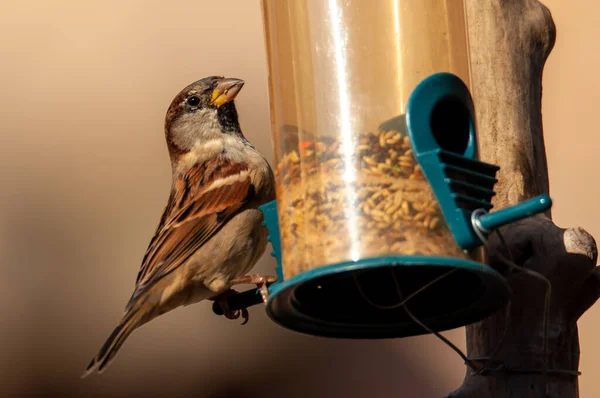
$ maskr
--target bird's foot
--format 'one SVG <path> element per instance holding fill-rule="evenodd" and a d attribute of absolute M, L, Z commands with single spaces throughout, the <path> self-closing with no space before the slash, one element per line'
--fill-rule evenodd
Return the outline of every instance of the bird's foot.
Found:
<path fill-rule="evenodd" d="M 264 275 L 255 274 L 251 275 L 247 275 L 233 279 L 230 282 L 231 285 L 246 284 L 254 284 L 259 288 L 263 302 L 266 303 L 269 297 L 268 286 L 273 283 L 277 282 L 277 277 L 270 275 Z"/>
<path fill-rule="evenodd" d="M 244 325 L 248 322 L 249 318 L 249 313 L 246 307 L 239 310 L 230 310 L 228 302 L 228 297 L 239 294 L 234 290 L 229 288 L 228 290 L 220 294 L 212 299 L 214 301 L 220 306 L 224 316 L 228 319 L 234 320 L 242 317 L 243 319 L 242 325 Z"/>

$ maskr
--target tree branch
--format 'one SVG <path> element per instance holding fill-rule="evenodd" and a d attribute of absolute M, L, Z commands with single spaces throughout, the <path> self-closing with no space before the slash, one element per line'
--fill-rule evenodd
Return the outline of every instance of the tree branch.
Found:
<path fill-rule="evenodd" d="M 600 272 L 596 265 L 597 251 L 594 239 L 581 228 L 564 229 L 555 226 L 549 218 L 541 216 L 514 223 L 500 230 L 506 242 L 506 248 L 494 233 L 490 238 L 489 264 L 507 275 L 512 291 L 511 304 L 506 309 L 466 328 L 468 357 L 489 357 L 499 347 L 492 361 L 478 361 L 496 370 L 477 376 L 469 369 L 461 387 L 447 396 L 452 398 L 507 397 L 536 398 L 547 397 L 574 398 L 578 396 L 577 372 L 579 361 L 579 346 L 576 320 L 600 297 Z M 541 119 L 542 70 L 555 41 L 556 30 L 549 10 L 536 0 L 466 0 L 471 48 L 472 88 L 476 107 L 481 159 L 501 166 L 494 203 L 496 208 L 503 208 L 548 191 L 548 177 Z M 544 299 L 546 288 L 542 281 L 522 272 L 510 272 L 511 268 L 500 256 L 511 257 L 516 264 L 543 275 L 552 284 L 551 301 L 547 322 L 547 356 L 544 360 Z M 548 371 L 545 376 L 542 370 L 546 364 Z"/>

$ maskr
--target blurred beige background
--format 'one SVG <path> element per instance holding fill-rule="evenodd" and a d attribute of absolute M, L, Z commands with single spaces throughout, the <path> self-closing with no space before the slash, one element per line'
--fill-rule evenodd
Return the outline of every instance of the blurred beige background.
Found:
<path fill-rule="evenodd" d="M 3 0 L 0 4 L 0 185 L 0 265 L 3 276 L 0 280 L 0 397 L 35 397 L 176 396 L 261 398 L 278 397 L 440 397 L 459 385 L 465 372 L 460 358 L 432 337 L 366 342 L 340 341 L 310 337 L 283 330 L 268 320 L 261 307 L 252 307 L 250 324 L 243 326 L 213 315 L 208 302 L 169 313 L 134 333 L 107 374 L 79 381 L 79 375 L 114 326 L 131 292 L 139 264 L 168 195 L 171 174 L 162 129 L 165 109 L 178 90 L 196 79 L 213 74 L 244 78 L 247 83 L 237 102 L 245 135 L 266 155 L 271 153 L 263 40 L 259 0 L 104 1 L 100 2 Z M 558 41 L 546 67 L 544 83 L 544 122 L 556 222 L 563 227 L 580 225 L 600 238 L 600 212 L 597 208 L 598 184 L 596 108 L 600 104 L 599 7 L 593 0 L 546 0 L 558 27 Z M 581 319 L 581 397 L 597 397 L 600 391 L 595 382 L 600 364 L 600 345 L 594 337 L 600 325 L 600 304 Z M 265 256 L 257 270 L 270 273 L 275 262 Z M 445 334 L 464 348 L 462 329 Z"/>

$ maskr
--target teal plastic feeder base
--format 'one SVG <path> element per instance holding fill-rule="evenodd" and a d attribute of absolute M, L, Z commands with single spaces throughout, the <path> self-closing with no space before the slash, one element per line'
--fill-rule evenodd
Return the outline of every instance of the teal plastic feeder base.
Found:
<path fill-rule="evenodd" d="M 424 256 L 391 256 L 336 264 L 315 269 L 270 286 L 270 297 L 267 304 L 267 313 L 271 319 L 282 326 L 296 331 L 320 336 L 363 339 L 403 337 L 429 333 L 410 317 L 400 303 L 406 297 L 449 271 L 456 270 L 417 294 L 406 303 L 407 308 L 417 319 L 434 331 L 448 330 L 481 320 L 499 309 L 506 304 L 510 293 L 509 286 L 503 277 L 491 267 L 472 261 L 448 257 Z"/>

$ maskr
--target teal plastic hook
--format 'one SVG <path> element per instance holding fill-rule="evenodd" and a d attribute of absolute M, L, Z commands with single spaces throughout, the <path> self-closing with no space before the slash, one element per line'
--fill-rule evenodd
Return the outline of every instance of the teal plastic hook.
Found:
<path fill-rule="evenodd" d="M 409 99 L 404 122 L 417 160 L 437 199 L 445 219 L 457 243 L 465 250 L 470 250 L 483 244 L 482 237 L 499 227 L 544 211 L 551 207 L 552 201 L 548 195 L 542 195 L 498 211 L 487 213 L 493 208 L 492 199 L 495 194 L 494 187 L 497 182 L 496 174 L 500 168 L 496 165 L 485 163 L 478 159 L 476 126 L 474 104 L 469 90 L 459 77 L 449 73 L 437 73 L 428 77 L 418 84 Z M 402 122 L 398 117 L 388 121 L 398 124 Z"/>

